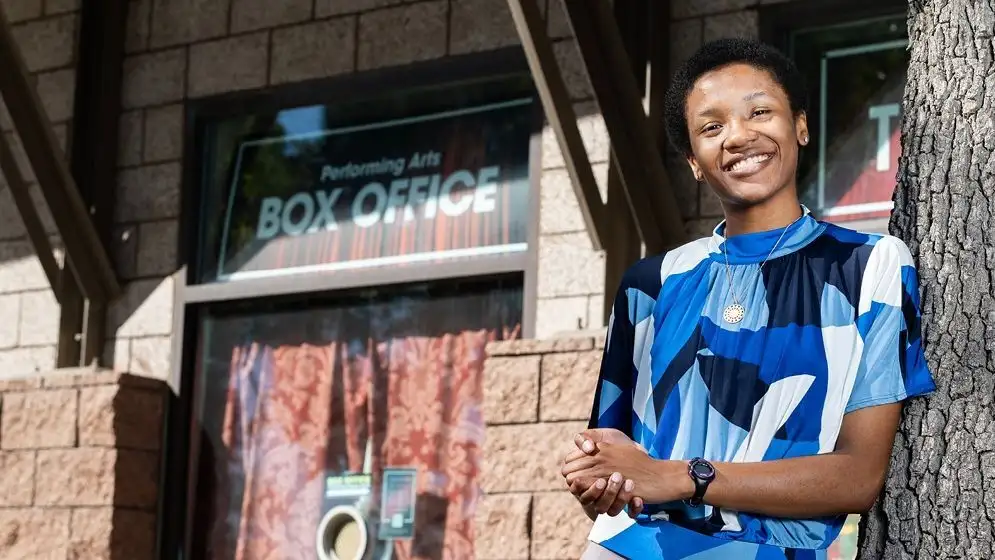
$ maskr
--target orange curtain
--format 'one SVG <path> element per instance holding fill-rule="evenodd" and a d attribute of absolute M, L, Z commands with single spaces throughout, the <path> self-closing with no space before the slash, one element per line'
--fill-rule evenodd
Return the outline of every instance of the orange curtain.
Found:
<path fill-rule="evenodd" d="M 362 472 L 367 442 L 372 442 L 373 516 L 378 512 L 381 475 L 385 467 L 415 468 L 418 472 L 414 539 L 394 542 L 394 557 L 404 560 L 464 559 L 473 557 L 473 516 L 479 494 L 478 477 L 483 430 L 482 408 L 482 377 L 485 345 L 490 339 L 518 337 L 516 330 L 474 330 L 432 337 L 407 336 L 362 344 L 337 342 L 322 346 L 308 344 L 271 348 L 256 343 L 233 349 L 222 438 L 227 456 L 222 459 L 224 474 L 217 489 L 218 507 L 215 515 L 211 558 L 219 560 L 314 560 L 314 533 L 320 517 L 325 472 Z"/>

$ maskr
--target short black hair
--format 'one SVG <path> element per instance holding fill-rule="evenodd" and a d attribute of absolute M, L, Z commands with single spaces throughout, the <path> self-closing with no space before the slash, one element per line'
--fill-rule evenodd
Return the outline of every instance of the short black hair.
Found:
<path fill-rule="evenodd" d="M 787 94 L 792 111 L 796 115 L 807 111 L 808 93 L 804 78 L 791 59 L 775 48 L 759 41 L 739 38 L 726 38 L 709 42 L 701 47 L 677 69 L 666 94 L 664 112 L 666 129 L 672 145 L 683 155 L 691 155 L 691 146 L 686 113 L 688 97 L 696 82 L 703 74 L 730 64 L 743 63 L 769 72 Z"/>

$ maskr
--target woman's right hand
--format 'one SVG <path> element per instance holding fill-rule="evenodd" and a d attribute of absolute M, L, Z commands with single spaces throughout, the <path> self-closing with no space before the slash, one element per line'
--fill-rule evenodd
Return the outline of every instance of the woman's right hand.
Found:
<path fill-rule="evenodd" d="M 642 511 L 644 504 L 642 498 L 633 495 L 634 489 L 632 480 L 624 480 L 620 473 L 614 473 L 607 479 L 599 479 L 585 489 L 578 480 L 570 485 L 570 491 L 576 497 L 583 507 L 585 512 L 592 521 L 600 514 L 606 513 L 610 516 L 618 515 L 628 504 L 628 515 L 633 519 Z"/>

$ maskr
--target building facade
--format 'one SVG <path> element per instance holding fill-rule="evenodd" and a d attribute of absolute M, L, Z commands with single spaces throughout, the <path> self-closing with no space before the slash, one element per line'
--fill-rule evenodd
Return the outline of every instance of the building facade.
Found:
<path fill-rule="evenodd" d="M 102 354 L 95 370 L 65 370 L 56 354 L 66 336 L 64 299 L 48 279 L 6 185 L 0 191 L 0 373 L 2 377 L 0 531 L 17 537 L 0 543 L 0 558 L 59 557 L 75 552 L 105 558 L 335 558 L 329 551 L 369 550 L 367 558 L 571 558 L 583 542 L 584 519 L 563 523 L 562 511 L 572 506 L 551 468 L 549 449 L 584 424 L 600 354 L 596 332 L 604 328 L 606 303 L 625 265 L 641 252 L 638 236 L 596 250 L 561 144 L 548 119 L 507 0 L 130 0 L 121 36 L 120 108 L 112 125 L 81 117 L 81 0 L 3 0 L 2 7 L 42 106 L 66 155 L 113 125 L 116 164 L 112 209 L 100 215 L 122 293 L 107 310 Z M 672 0 L 658 34 L 668 47 L 652 66 L 671 69 L 705 41 L 728 36 L 759 37 L 783 47 L 809 77 L 814 145 L 804 156 L 800 181 L 806 204 L 821 216 L 865 229 L 886 229 L 899 152 L 898 136 L 907 55 L 904 4 L 835 1 Z M 611 137 L 561 1 L 538 1 L 591 169 L 614 222 L 631 220 L 625 206 L 612 206 Z M 660 152 L 689 237 L 706 236 L 721 218 L 721 206 L 705 185 L 695 184 L 682 158 L 661 143 Z M 62 243 L 9 113 L 1 125 L 60 259 Z M 87 471 L 78 465 L 93 465 L 87 480 L 57 473 Z M 82 490 L 76 501 L 57 494 L 66 487 Z"/>

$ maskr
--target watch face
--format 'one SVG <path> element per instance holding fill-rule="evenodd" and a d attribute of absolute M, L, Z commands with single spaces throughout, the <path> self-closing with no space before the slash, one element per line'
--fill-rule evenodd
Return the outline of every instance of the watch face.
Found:
<path fill-rule="evenodd" d="M 693 464 L 692 469 L 696 477 L 706 480 L 711 480 L 714 476 L 714 469 L 708 463 L 702 462 L 697 462 Z"/>

